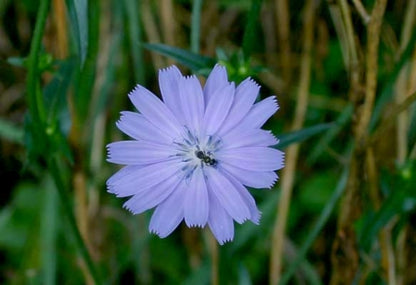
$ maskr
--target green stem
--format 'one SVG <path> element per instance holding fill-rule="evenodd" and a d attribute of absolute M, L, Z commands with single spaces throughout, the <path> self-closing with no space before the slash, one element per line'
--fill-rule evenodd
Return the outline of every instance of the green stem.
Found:
<path fill-rule="evenodd" d="M 200 29 L 200 21 L 202 5 L 203 0 L 194 0 L 193 3 L 192 11 L 191 26 L 191 51 L 194 53 L 198 54 L 199 52 Z"/>
<path fill-rule="evenodd" d="M 80 80 L 75 100 L 78 105 L 77 110 L 78 122 L 84 122 L 87 118 L 92 96 L 96 72 L 97 57 L 99 46 L 99 31 L 100 1 L 96 0 L 90 0 L 88 3 L 88 45 L 86 59 L 82 68 L 80 76 Z"/>
<path fill-rule="evenodd" d="M 343 173 L 337 186 L 333 194 L 323 210 L 318 220 L 312 230 L 309 234 L 302 246 L 296 258 L 289 268 L 285 273 L 281 279 L 280 284 L 287 284 L 292 276 L 299 265 L 304 259 L 309 249 L 316 238 L 329 218 L 337 202 L 341 196 L 344 190 L 347 181 L 348 173 L 348 168 L 346 168 Z"/>
<path fill-rule="evenodd" d="M 72 231 L 79 251 L 88 269 L 91 276 L 96 284 L 102 284 L 101 279 L 91 257 L 78 229 L 75 217 L 72 210 L 71 202 L 71 198 L 65 185 L 59 166 L 58 158 L 55 156 L 48 161 L 49 168 L 53 177 L 55 183 L 63 205 L 64 211 L 68 219 L 69 225 Z"/>
<path fill-rule="evenodd" d="M 31 44 L 28 62 L 27 92 L 27 96 L 30 113 L 35 124 L 42 124 L 45 116 L 44 111 L 42 93 L 38 91 L 39 85 L 38 62 L 40 48 L 45 26 L 46 21 L 48 14 L 50 6 L 50 0 L 41 0 L 38 11 L 37 16 L 33 37 Z"/>
<path fill-rule="evenodd" d="M 247 60 L 249 58 L 252 52 L 256 39 L 257 28 L 262 2 L 262 0 L 253 0 L 252 3 L 250 10 L 247 17 L 248 17 L 244 31 L 242 47 L 244 56 Z"/>

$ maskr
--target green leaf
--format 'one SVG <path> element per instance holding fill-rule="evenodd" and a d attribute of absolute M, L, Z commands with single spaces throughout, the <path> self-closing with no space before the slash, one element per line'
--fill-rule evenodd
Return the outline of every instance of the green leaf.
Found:
<path fill-rule="evenodd" d="M 369 129 L 373 130 L 379 121 L 383 111 L 386 105 L 390 102 L 394 94 L 394 85 L 399 75 L 401 70 L 406 63 L 411 59 L 412 53 L 416 44 L 416 29 L 413 29 L 411 37 L 405 49 L 397 61 L 391 74 L 387 80 L 387 82 L 384 87 L 375 104 L 373 112 L 370 120 L 370 124 Z"/>
<path fill-rule="evenodd" d="M 22 144 L 23 142 L 23 136 L 24 134 L 23 129 L 16 126 L 12 123 L 8 121 L 4 120 L 0 118 L 0 137 L 7 140 L 11 142 Z"/>
<path fill-rule="evenodd" d="M 47 112 L 47 121 L 49 124 L 53 124 L 61 117 L 68 112 L 67 103 L 66 105 L 67 100 L 66 96 L 72 77 L 75 67 L 75 58 L 69 58 L 59 62 L 58 65 L 58 69 L 54 76 L 48 85 L 43 90 L 45 105 Z"/>
<path fill-rule="evenodd" d="M 72 25 L 71 25 L 76 41 L 81 62 L 82 67 L 86 59 L 87 52 L 89 39 L 88 28 L 88 4 L 87 0 L 68 0 L 66 1 Z"/>
<path fill-rule="evenodd" d="M 304 141 L 331 128 L 334 127 L 334 123 L 322 123 L 324 124 L 319 124 L 311 127 L 305 128 L 301 130 L 288 133 L 280 135 L 279 137 L 280 141 L 278 145 L 276 147 L 280 149 L 281 148 L 285 148 L 290 145 L 294 143 L 299 143 Z"/>
<path fill-rule="evenodd" d="M 416 191 L 414 191 L 414 185 L 416 185 L 416 161 L 412 162 L 407 164 L 397 172 L 392 174 L 388 171 L 384 171 L 382 177 L 382 188 L 387 196 L 380 208 L 376 212 L 373 208 L 368 210 L 357 223 L 358 240 L 361 247 L 367 252 L 371 250 L 371 246 L 374 240 L 376 240 L 379 232 L 382 228 L 390 222 L 394 216 L 403 217 L 405 214 L 415 210 L 416 204 Z"/>
<path fill-rule="evenodd" d="M 141 1 L 133 0 L 125 0 L 124 3 L 125 12 L 127 16 L 125 19 L 128 28 L 130 43 L 130 50 L 133 61 L 134 72 L 136 83 L 143 83 L 144 81 L 143 57 L 143 51 L 142 47 L 139 43 L 142 41 L 141 37 L 142 37 L 140 13 L 137 13 L 140 11 L 138 2 Z"/>
<path fill-rule="evenodd" d="M 350 103 L 341 113 L 335 122 L 334 126 L 328 130 L 326 132 L 316 144 L 310 153 L 311 153 L 307 160 L 308 163 L 313 164 L 317 159 L 324 151 L 328 146 L 336 137 L 347 123 L 348 123 L 352 116 L 353 112 L 353 107 Z"/>
<path fill-rule="evenodd" d="M 88 29 L 88 44 L 86 54 L 85 62 L 80 64 L 81 69 L 78 80 L 78 84 L 74 95 L 75 111 L 76 109 L 78 122 L 83 124 L 88 117 L 92 98 L 93 90 L 96 74 L 97 57 L 98 51 L 100 15 L 100 1 L 96 0 L 90 0 L 88 3 L 88 23 L 84 28 Z"/>
<path fill-rule="evenodd" d="M 348 168 L 346 168 L 340 177 L 339 182 L 334 191 L 331 197 L 326 204 L 321 213 L 317 221 L 303 243 L 299 252 L 294 261 L 289 265 L 289 269 L 286 270 L 283 276 L 280 284 L 285 284 L 289 282 L 291 277 L 295 272 L 297 268 L 303 260 L 306 260 L 306 255 L 308 251 L 317 237 L 328 220 L 344 190 L 347 182 L 348 172 Z"/>
<path fill-rule="evenodd" d="M 200 53 L 199 52 L 200 29 L 200 23 L 202 4 L 203 0 L 193 0 L 192 12 L 191 23 L 191 40 L 190 38 L 191 46 L 191 51 L 196 54 Z"/>
<path fill-rule="evenodd" d="M 212 58 L 205 56 L 200 55 L 186 50 L 166 45 L 162 44 L 152 44 L 148 43 L 143 45 L 147 49 L 158 53 L 171 58 L 177 61 L 195 72 L 208 68 L 211 70 L 216 63 L 216 60 Z"/>
<path fill-rule="evenodd" d="M 262 0 L 253 0 L 251 6 L 251 8 L 248 14 L 248 17 L 244 32 L 243 41 L 242 47 L 244 56 L 247 58 L 249 58 L 252 52 L 253 48 L 257 43 L 256 37 L 258 33 L 258 29 L 259 23 L 258 19 L 260 14 L 260 10 L 262 5 Z"/>
<path fill-rule="evenodd" d="M 42 284 L 56 284 L 56 266 L 57 260 L 56 241 L 58 229 L 58 196 L 50 177 L 45 184 L 43 199 L 44 199 L 40 230 L 40 248 L 43 270 L 43 280 Z"/>

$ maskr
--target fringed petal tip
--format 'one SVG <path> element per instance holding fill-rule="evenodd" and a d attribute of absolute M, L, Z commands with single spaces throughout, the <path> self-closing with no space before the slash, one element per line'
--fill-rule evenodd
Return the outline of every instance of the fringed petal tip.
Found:
<path fill-rule="evenodd" d="M 161 73 L 172 72 L 176 72 L 180 74 L 181 74 L 180 70 L 179 69 L 176 65 L 172 65 L 168 66 L 169 67 L 159 69 L 159 74 Z"/>
<path fill-rule="evenodd" d="M 128 204 L 128 201 L 125 201 L 127 202 L 123 203 L 122 208 L 133 214 L 134 215 L 139 213 L 135 213 L 131 205 Z"/>
<path fill-rule="evenodd" d="M 279 179 L 279 177 L 277 174 L 275 178 L 273 181 L 266 189 L 271 190 L 276 183 Z"/>
<path fill-rule="evenodd" d="M 164 238 L 165 238 L 171 234 L 171 232 L 165 233 L 161 233 L 163 232 L 156 230 L 158 229 L 153 228 L 149 228 L 150 235 L 151 234 L 153 234 L 158 236 L 158 237 L 163 239 Z"/>
<path fill-rule="evenodd" d="M 222 246 L 226 243 L 232 242 L 233 240 L 233 238 L 227 238 L 222 240 L 218 239 L 217 240 L 219 244 L 220 245 Z"/>
<path fill-rule="evenodd" d="M 203 224 L 199 224 L 189 223 L 185 220 L 185 223 L 188 228 L 205 228 L 206 224 L 207 223 Z"/>
<path fill-rule="evenodd" d="M 253 215 L 250 219 L 250 220 L 253 224 L 258 225 L 260 224 L 261 216 L 262 218 L 262 213 L 259 211 L 257 211 L 256 215 Z"/>
<path fill-rule="evenodd" d="M 142 89 L 144 89 L 144 87 L 139 84 L 137 84 L 128 94 L 128 96 L 131 100 L 132 96 L 137 95 L 137 91 L 138 92 Z"/>

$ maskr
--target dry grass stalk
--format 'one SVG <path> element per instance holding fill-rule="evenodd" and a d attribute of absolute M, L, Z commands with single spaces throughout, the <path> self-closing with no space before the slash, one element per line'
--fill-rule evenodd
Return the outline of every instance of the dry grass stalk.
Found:
<path fill-rule="evenodd" d="M 172 0 L 160 0 L 160 6 L 161 30 L 163 34 L 164 43 L 171 46 L 176 46 L 175 40 L 176 32 L 176 23 L 174 13 L 174 8 Z M 170 65 L 174 63 L 175 62 L 173 59 L 169 58 L 167 60 L 167 64 Z"/>
<path fill-rule="evenodd" d="M 286 88 L 289 86 L 291 79 L 291 74 L 292 70 L 291 63 L 291 57 L 290 34 L 290 15 L 287 0 L 275 0 L 275 12 L 276 22 L 278 34 L 280 50 L 280 59 L 282 67 L 282 73 Z"/>
<path fill-rule="evenodd" d="M 353 226 L 353 222 L 361 215 L 361 207 L 362 201 L 361 196 L 366 184 L 363 173 L 369 170 L 376 172 L 371 159 L 370 164 L 366 166 L 364 162 L 366 156 L 372 155 L 371 149 L 368 153 L 365 145 L 368 139 L 368 127 L 373 108 L 375 97 L 377 84 L 378 58 L 378 50 L 380 39 L 380 31 L 387 0 L 379 0 L 375 2 L 371 15 L 371 19 L 367 27 L 367 44 L 365 74 L 365 95 L 363 99 L 359 92 L 352 97 L 356 103 L 355 116 L 357 119 L 354 126 L 354 133 L 355 147 L 351 161 L 350 168 L 350 172 L 346 190 L 341 206 L 338 223 L 338 227 L 333 247 L 332 258 L 333 272 L 331 278 L 331 284 L 352 284 L 359 265 L 359 256 L 357 246 L 356 235 Z M 372 190 L 377 192 L 377 188 Z M 364 103 L 360 104 L 362 99 Z"/>
<path fill-rule="evenodd" d="M 141 2 L 141 16 L 143 21 L 143 25 L 147 38 L 148 42 L 153 43 L 161 43 L 161 37 L 159 32 L 157 26 L 153 13 L 152 13 L 150 0 L 145 0 Z M 155 69 L 160 69 L 166 66 L 165 59 L 160 55 L 154 52 L 151 52 L 150 55 L 152 59 Z"/>
<path fill-rule="evenodd" d="M 293 144 L 286 150 L 286 164 L 282 174 L 282 186 L 281 194 L 277 209 L 277 218 L 273 229 L 272 246 L 270 266 L 270 284 L 276 284 L 280 281 L 282 262 L 284 241 L 285 237 L 285 231 L 292 191 L 294 183 L 294 175 L 296 171 L 296 167 L 299 150 L 299 144 Z M 311 52 L 313 44 L 314 33 L 315 7 L 313 0 L 308 0 L 305 5 L 304 12 L 304 21 L 303 49 L 301 59 L 299 86 L 297 94 L 297 102 L 294 119 L 291 129 L 294 131 L 302 128 L 305 118 L 308 102 L 311 68 Z"/>

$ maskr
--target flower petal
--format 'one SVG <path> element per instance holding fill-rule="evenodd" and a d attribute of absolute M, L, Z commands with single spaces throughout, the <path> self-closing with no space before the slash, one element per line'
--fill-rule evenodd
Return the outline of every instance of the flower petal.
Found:
<path fill-rule="evenodd" d="M 189 183 L 186 188 L 185 198 L 184 205 L 184 216 L 186 224 L 190 227 L 196 226 L 200 227 L 204 227 L 208 219 L 208 210 L 209 206 L 208 201 L 208 193 L 204 175 L 201 168 L 197 168 L 192 175 L 191 181 Z"/>
<path fill-rule="evenodd" d="M 259 128 L 279 109 L 275 96 L 270 97 L 266 98 L 252 106 L 252 107 L 248 113 L 245 117 L 240 123 L 237 127 L 242 129 Z"/>
<path fill-rule="evenodd" d="M 166 133 L 157 128 L 152 124 L 141 114 L 134 112 L 126 111 L 122 111 L 120 119 L 116 124 L 119 129 L 127 135 L 134 139 L 140 140 L 144 140 L 161 143 L 171 144 L 172 140 Z"/>
<path fill-rule="evenodd" d="M 204 118 L 204 129 L 206 135 L 213 135 L 219 129 L 225 118 L 226 118 L 230 108 L 233 101 L 235 87 L 233 83 L 225 87 L 217 90 L 213 95 L 206 108 Z"/>
<path fill-rule="evenodd" d="M 213 193 L 218 199 L 221 204 L 232 218 L 241 224 L 250 217 L 250 212 L 247 206 L 238 191 L 226 177 L 216 169 L 212 167 L 206 167 L 205 170 L 209 191 Z"/>
<path fill-rule="evenodd" d="M 259 129 L 252 129 L 246 130 L 238 129 L 234 129 L 229 131 L 226 135 L 222 137 L 222 143 L 221 147 L 225 149 L 226 148 L 234 148 L 248 146 L 267 146 L 275 145 L 279 142 L 273 135 L 270 131 Z"/>
<path fill-rule="evenodd" d="M 139 214 L 158 205 L 168 197 L 177 186 L 180 181 L 178 177 L 174 175 L 158 184 L 150 189 L 149 187 L 146 191 L 142 191 L 131 198 L 125 203 L 124 203 L 123 207 L 127 209 L 134 214 Z"/>
<path fill-rule="evenodd" d="M 123 197 L 135 195 L 155 185 L 179 172 L 183 164 L 176 159 L 170 160 L 152 164 L 141 167 L 137 167 L 119 170 L 119 172 L 124 171 L 120 174 L 116 173 L 117 177 L 115 178 L 110 178 L 107 182 L 108 192 L 116 194 L 119 197 Z"/>
<path fill-rule="evenodd" d="M 228 81 L 227 72 L 225 67 L 218 64 L 216 64 L 207 79 L 204 89 L 205 107 L 208 104 L 212 96 L 217 90 L 217 89 L 221 89 L 229 85 Z"/>
<path fill-rule="evenodd" d="M 203 92 L 199 81 L 196 76 L 189 76 L 191 77 L 182 78 L 179 87 L 179 91 L 183 113 L 183 117 L 185 118 L 186 125 L 194 131 L 198 131 L 203 117 L 204 111 L 204 101 Z"/>
<path fill-rule="evenodd" d="M 159 85 L 161 93 L 163 100 L 166 105 L 175 116 L 183 123 L 184 121 L 182 115 L 182 111 L 179 98 L 179 82 L 183 77 L 180 71 L 176 66 L 173 65 L 167 68 L 159 70 Z"/>
<path fill-rule="evenodd" d="M 134 175 L 142 166 L 133 165 L 129 165 L 124 167 L 111 176 L 107 181 L 107 185 L 115 185 L 120 183 L 121 181 L 122 183 L 123 178 L 127 176 Z"/>
<path fill-rule="evenodd" d="M 243 186 L 240 182 L 230 175 L 224 174 L 227 178 L 233 185 L 238 191 L 245 203 L 248 207 L 250 212 L 250 220 L 254 223 L 258 225 L 260 221 L 261 215 L 261 214 L 256 205 L 256 203 L 254 199 L 247 189 Z"/>
<path fill-rule="evenodd" d="M 274 184 L 278 178 L 277 174 L 273 171 L 262 172 L 258 171 L 252 171 L 243 169 L 232 165 L 225 162 L 226 163 L 221 163 L 221 168 L 237 179 L 244 185 L 255 188 L 266 188 L 270 189 Z"/>
<path fill-rule="evenodd" d="M 167 236 L 179 225 L 183 218 L 183 202 L 186 188 L 181 185 L 184 181 L 183 179 L 182 181 L 171 194 L 168 198 L 167 198 L 158 206 L 154 212 L 150 221 L 149 227 L 149 231 L 156 234 L 160 237 L 163 238 Z"/>
<path fill-rule="evenodd" d="M 284 153 L 279 150 L 267 147 L 240 147 L 242 148 L 237 148 L 221 149 L 216 153 L 216 157 L 219 161 L 223 161 L 234 166 L 249 170 L 256 171 L 268 171 L 281 169 L 284 165 Z"/>
<path fill-rule="evenodd" d="M 209 194 L 209 201 L 210 207 L 208 223 L 211 231 L 219 243 L 221 246 L 226 242 L 233 240 L 234 234 L 234 227 L 233 220 L 221 204 L 217 197 L 211 192 Z"/>
<path fill-rule="evenodd" d="M 229 113 L 226 119 L 220 129 L 219 134 L 220 136 L 226 133 L 240 122 L 246 115 L 252 107 L 259 93 L 260 86 L 250 78 L 248 78 L 240 83 L 236 89 L 235 93 L 235 97 Z"/>
<path fill-rule="evenodd" d="M 145 88 L 139 85 L 137 85 L 135 89 L 129 93 L 129 97 L 133 104 L 138 109 L 141 114 L 154 125 L 161 130 L 165 132 L 172 138 L 177 138 L 181 134 L 182 130 L 181 126 L 176 118 L 163 102 L 155 95 Z"/>
<path fill-rule="evenodd" d="M 150 142 L 142 141 L 119 141 L 107 145 L 108 153 L 108 157 L 107 161 L 114 163 L 121 164 L 131 164 L 140 165 L 153 163 L 163 161 L 168 159 L 174 156 L 174 148 L 170 145 L 162 145 Z"/>

